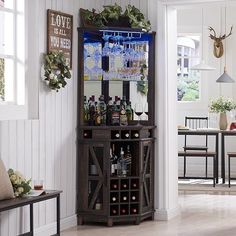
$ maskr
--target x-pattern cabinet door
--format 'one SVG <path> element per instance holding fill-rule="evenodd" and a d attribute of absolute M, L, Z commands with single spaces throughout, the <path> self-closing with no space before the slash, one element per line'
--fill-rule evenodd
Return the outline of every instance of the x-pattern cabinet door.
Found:
<path fill-rule="evenodd" d="M 141 142 L 141 154 L 140 159 L 141 163 L 141 200 L 142 198 L 141 205 L 142 213 L 149 211 L 153 208 L 153 174 L 153 145 L 152 141 L 145 141 Z"/>
<path fill-rule="evenodd" d="M 81 170 L 83 174 L 83 180 L 80 182 L 83 183 L 79 188 L 81 192 L 80 194 L 83 198 L 83 211 L 90 212 L 93 214 L 97 214 L 99 215 L 106 214 L 107 210 L 107 204 L 108 200 L 107 193 L 107 183 L 109 160 L 107 157 L 109 153 L 107 149 L 108 144 L 96 142 L 91 143 L 83 145 L 83 150 L 80 156 Z"/>

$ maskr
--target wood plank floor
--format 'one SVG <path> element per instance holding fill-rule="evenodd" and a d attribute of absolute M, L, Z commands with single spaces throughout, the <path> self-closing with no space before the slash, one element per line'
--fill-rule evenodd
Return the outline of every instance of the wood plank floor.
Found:
<path fill-rule="evenodd" d="M 89 225 L 79 226 L 66 231 L 61 234 L 64 236 L 94 236 L 92 235 L 101 236 L 107 235 L 118 236 L 195 236 L 236 236 L 236 193 L 211 192 L 195 191 L 180 191 L 179 200 L 181 214 L 179 216 L 167 222 L 155 221 L 146 221 L 137 226 L 135 225 L 115 226 L 110 228 L 103 225 L 95 225 L 97 226 Z"/>

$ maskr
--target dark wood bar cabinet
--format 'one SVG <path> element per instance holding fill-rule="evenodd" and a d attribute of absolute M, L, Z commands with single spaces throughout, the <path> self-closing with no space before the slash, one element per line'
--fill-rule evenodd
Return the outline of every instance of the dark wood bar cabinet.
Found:
<path fill-rule="evenodd" d="M 78 28 L 78 130 L 77 151 L 78 155 L 77 162 L 77 204 L 78 224 L 89 222 L 103 222 L 110 226 L 117 222 L 124 223 L 128 222 L 139 224 L 142 220 L 154 217 L 154 167 L 155 101 L 155 67 L 155 32 L 148 33 L 133 29 L 107 28 L 100 29 L 84 28 Z M 148 106 L 141 117 L 140 124 L 134 113 L 132 120 L 128 121 L 127 125 L 111 125 L 107 119 L 105 124 L 96 125 L 85 118 L 84 102 L 91 96 L 103 96 L 105 104 L 108 104 L 111 97 L 118 96 L 130 102 L 132 108 L 137 101 Z M 122 150 L 126 155 L 129 151 L 129 169 L 124 173 L 114 172 L 111 167 L 111 155 L 117 156 L 122 155 Z"/>

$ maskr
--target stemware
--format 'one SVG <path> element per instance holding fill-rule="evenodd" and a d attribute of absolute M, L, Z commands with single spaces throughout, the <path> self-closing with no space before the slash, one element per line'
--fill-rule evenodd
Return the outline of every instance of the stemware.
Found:
<path fill-rule="evenodd" d="M 137 125 L 140 125 L 140 122 L 141 118 L 140 117 L 143 113 L 143 107 L 141 103 L 135 103 L 134 111 L 135 113 L 138 117 L 138 121 Z"/>

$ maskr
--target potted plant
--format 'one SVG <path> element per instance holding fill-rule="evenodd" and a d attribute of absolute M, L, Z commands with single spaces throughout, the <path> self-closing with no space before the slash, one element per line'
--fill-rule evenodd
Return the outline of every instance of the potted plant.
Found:
<path fill-rule="evenodd" d="M 215 100 L 212 100 L 210 106 L 209 105 L 210 111 L 211 112 L 220 113 L 219 125 L 221 130 L 226 130 L 227 128 L 228 123 L 227 122 L 227 117 L 226 112 L 228 112 L 232 110 L 236 109 L 236 104 L 233 100 L 229 98 L 225 98 L 222 96 Z"/>

